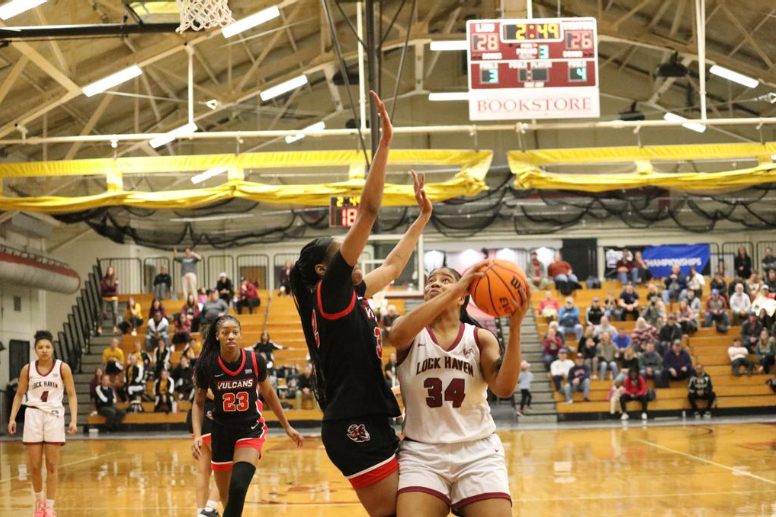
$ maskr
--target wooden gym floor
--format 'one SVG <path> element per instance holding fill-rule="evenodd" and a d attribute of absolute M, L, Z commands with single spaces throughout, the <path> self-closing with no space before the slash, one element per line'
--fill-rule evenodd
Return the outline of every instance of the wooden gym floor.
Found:
<path fill-rule="evenodd" d="M 610 428 L 500 431 L 507 452 L 515 515 L 534 516 L 572 515 L 576 516 L 755 516 L 776 514 L 776 423 L 711 424 L 702 421 L 699 425 L 642 427 L 639 422 Z M 140 436 L 117 440 L 93 439 L 72 440 L 62 451 L 62 470 L 57 504 L 59 517 L 194 516 L 193 467 L 188 438 L 154 439 Z M 363 517 L 364 513 L 345 480 L 336 472 L 326 456 L 319 438 L 309 437 L 302 452 L 294 451 L 286 436 L 271 436 L 247 499 L 245 516 Z M 0 441 L 0 517 L 31 515 L 31 491 L 24 463 L 24 448 L 16 441 Z"/>

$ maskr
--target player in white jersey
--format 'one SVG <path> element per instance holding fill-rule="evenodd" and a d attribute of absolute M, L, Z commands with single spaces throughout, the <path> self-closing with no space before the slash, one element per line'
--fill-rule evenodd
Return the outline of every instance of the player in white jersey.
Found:
<path fill-rule="evenodd" d="M 466 312 L 469 282 L 484 274 L 475 272 L 483 263 L 479 263 L 463 278 L 454 270 L 444 267 L 430 273 L 425 290 L 425 304 L 393 323 L 390 342 L 397 348 L 399 359 L 398 375 L 406 413 L 399 456 L 400 472 L 397 511 L 399 517 L 440 517 L 448 515 L 450 509 L 464 516 L 506 517 L 511 515 L 511 501 L 504 449 L 496 431 L 487 400 L 488 387 L 499 397 L 510 397 L 514 391 L 520 371 L 520 325 L 527 310 L 530 293 L 520 292 L 524 303 L 510 318 L 510 338 L 503 355 L 494 335 L 476 325 Z"/>
<path fill-rule="evenodd" d="M 35 498 L 34 517 L 56 517 L 54 502 L 58 478 L 59 449 L 65 442 L 65 422 L 63 401 L 65 389 L 67 391 L 71 418 L 68 430 L 69 434 L 74 434 L 77 429 L 77 397 L 70 367 L 59 360 L 54 359 L 53 337 L 48 331 L 38 331 L 34 336 L 37 360 L 30 363 L 23 368 L 20 374 L 18 390 L 13 401 L 7 432 L 12 435 L 16 433 L 16 418 L 26 394 L 23 442 L 27 449 L 29 466 Z M 45 497 L 43 487 L 42 464 L 45 451 L 47 477 Z"/>

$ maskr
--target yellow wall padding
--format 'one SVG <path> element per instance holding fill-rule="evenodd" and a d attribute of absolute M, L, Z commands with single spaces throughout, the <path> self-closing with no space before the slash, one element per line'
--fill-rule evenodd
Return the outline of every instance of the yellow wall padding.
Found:
<path fill-rule="evenodd" d="M 524 152 L 513 151 L 508 154 L 510 168 L 515 177 L 515 187 L 519 189 L 573 190 L 588 192 L 602 192 L 614 190 L 656 187 L 682 191 L 731 191 L 769 182 L 776 182 L 776 165 L 771 162 L 771 156 L 776 154 L 776 141 L 763 144 L 725 144 L 637 147 L 595 148 L 537 150 Z M 675 173 L 660 173 L 652 171 L 647 163 L 693 160 L 739 160 L 744 158 L 756 160 L 760 165 L 751 168 L 721 172 Z M 593 166 L 587 173 L 551 173 L 540 169 L 542 165 L 596 164 L 627 163 L 634 162 L 635 173 L 596 173 Z"/>
<path fill-rule="evenodd" d="M 332 195 L 360 195 L 365 180 L 356 178 L 340 183 L 305 185 L 269 185 L 232 179 L 216 187 L 174 191 L 144 192 L 111 191 L 93 196 L 71 197 L 56 197 L 50 196 L 18 198 L 0 197 L 0 210 L 16 210 L 53 213 L 76 211 L 107 206 L 132 206 L 156 209 L 176 209 L 197 207 L 232 198 L 241 198 L 264 203 L 321 206 L 327 206 Z M 150 157 L 50 162 L 0 164 L 0 178 L 6 177 L 103 175 L 117 177 L 127 174 L 148 174 L 171 171 L 197 173 L 216 167 L 228 167 L 232 170 L 275 169 L 291 167 L 328 168 L 357 164 L 363 161 L 363 154 L 355 151 L 317 151 L 285 153 L 258 153 L 239 155 L 210 155 L 163 157 Z M 445 182 L 425 185 L 431 201 L 438 202 L 460 196 L 475 195 L 487 188 L 484 181 L 492 160 L 492 151 L 420 150 L 399 150 L 390 152 L 389 161 L 391 165 L 405 165 L 409 171 L 412 166 L 429 165 L 458 166 L 462 170 L 452 179 Z M 387 184 L 385 190 L 383 205 L 388 206 L 403 206 L 416 204 L 412 185 Z"/>

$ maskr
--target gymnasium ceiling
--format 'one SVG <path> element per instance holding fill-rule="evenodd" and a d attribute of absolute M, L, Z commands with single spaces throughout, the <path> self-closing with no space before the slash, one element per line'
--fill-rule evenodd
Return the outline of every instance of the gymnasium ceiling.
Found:
<path fill-rule="evenodd" d="M 187 61 L 184 44 L 195 40 L 195 117 L 200 131 L 299 129 L 325 118 L 328 128 L 343 128 L 353 116 L 345 87 L 326 79 L 340 70 L 320 0 L 282 0 L 282 17 L 228 40 L 217 34 L 203 38 L 203 33 L 134 35 L 120 38 L 12 42 L 0 51 L 0 139 L 40 136 L 165 132 L 186 123 Z M 560 6 L 562 16 L 593 16 L 598 18 L 602 119 L 614 119 L 636 101 L 649 120 L 662 118 L 663 111 L 675 111 L 691 118 L 698 117 L 698 73 L 693 0 L 534 0 L 534 16 L 555 17 Z M 396 22 L 385 36 L 382 76 L 383 97 L 392 96 L 403 45 L 409 29 L 409 47 L 400 83 L 394 125 L 469 124 L 465 103 L 428 103 L 427 92 L 466 90 L 465 52 L 430 52 L 428 40 L 463 39 L 466 19 L 498 17 L 499 0 L 417 0 L 417 14 L 411 15 L 412 0 L 384 0 L 381 25 L 385 31 L 396 14 Z M 771 0 L 706 0 L 707 60 L 761 80 L 759 88 L 750 89 L 707 74 L 709 117 L 776 116 L 776 107 L 762 97 L 776 90 L 776 4 Z M 348 148 L 359 145 L 356 137 L 327 140 L 308 138 L 289 146 L 282 139 L 235 142 L 230 140 L 176 142 L 155 150 L 146 144 L 119 145 L 114 151 L 108 144 L 3 145 L 0 150 L 3 160 L 16 161 L 270 150 Z M 52 0 L 5 23 L 10 26 L 120 23 L 125 13 L 121 0 Z M 684 130 L 643 130 L 639 137 L 652 144 L 676 143 L 678 134 L 690 141 L 757 141 L 774 138 L 770 128 L 726 126 L 697 137 Z M 518 145 L 514 135 L 482 137 L 473 143 L 470 136 L 399 136 L 398 147 L 443 147 L 478 146 L 496 149 L 496 163 L 504 163 L 502 153 Z M 104 191 L 104 180 L 65 181 L 55 180 L 5 180 L 6 195 L 83 194 Z M 566 132 L 573 140 L 551 131 L 534 135 L 535 144 L 558 146 L 635 144 L 633 133 Z M 145 63 L 143 77 L 114 89 L 121 95 L 104 94 L 89 98 L 80 94 L 80 87 L 136 63 Z M 332 7 L 338 37 L 352 73 L 356 74 L 356 42 L 345 16 L 355 25 L 355 3 L 341 2 L 341 11 Z M 172 173 L 138 177 L 125 187 L 147 190 L 181 188 L 189 178 Z M 262 103 L 259 92 L 306 71 L 310 84 L 287 95 Z M 654 76 L 655 68 L 675 54 L 691 71 L 689 78 L 664 80 Z M 236 20 L 280 1 L 230 0 Z M 321 180 L 344 180 L 345 170 L 334 172 Z M 296 179 L 273 176 L 262 181 L 292 183 Z M 204 103 L 217 100 L 215 110 Z M 416 62 L 420 63 L 422 74 L 416 75 Z"/>

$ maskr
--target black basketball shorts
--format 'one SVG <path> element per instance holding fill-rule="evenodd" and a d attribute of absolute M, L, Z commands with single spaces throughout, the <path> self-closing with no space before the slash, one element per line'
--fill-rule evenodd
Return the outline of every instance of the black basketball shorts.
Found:
<path fill-rule="evenodd" d="M 234 450 L 244 447 L 254 448 L 261 453 L 267 432 L 267 427 L 263 419 L 252 425 L 224 425 L 214 421 L 212 424 L 211 443 L 212 456 L 211 463 L 211 470 L 230 470 L 233 465 Z"/>
<path fill-rule="evenodd" d="M 384 479 L 398 470 L 397 451 L 400 442 L 390 422 L 390 418 L 385 416 L 368 416 L 349 419 L 325 420 L 322 425 L 322 440 L 329 458 L 350 482 L 354 489 L 366 487 Z"/>

